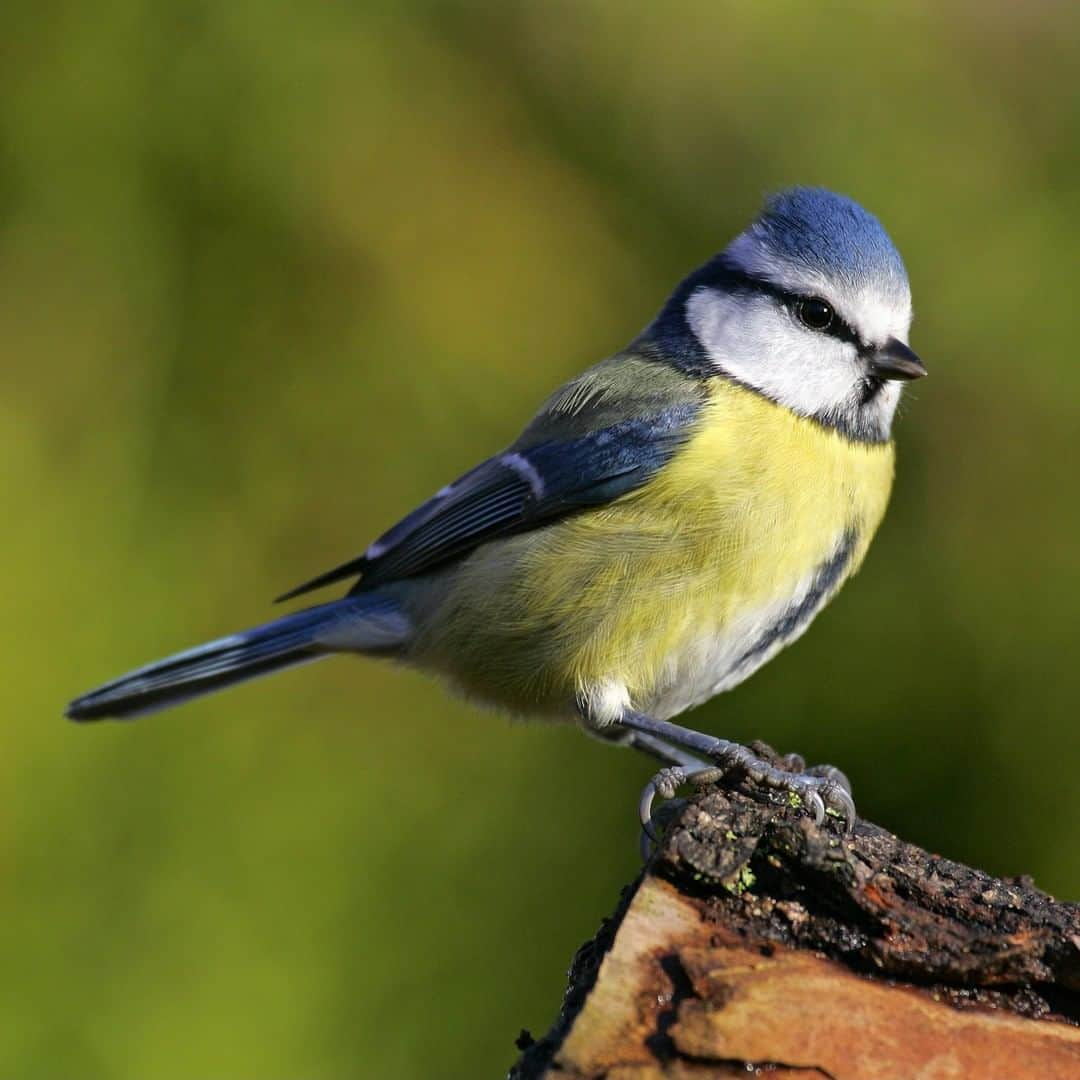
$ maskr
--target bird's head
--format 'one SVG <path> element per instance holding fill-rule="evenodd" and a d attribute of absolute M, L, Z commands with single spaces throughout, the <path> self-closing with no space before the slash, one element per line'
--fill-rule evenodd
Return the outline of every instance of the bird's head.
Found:
<path fill-rule="evenodd" d="M 653 328 L 701 371 L 726 376 L 801 414 L 863 441 L 887 441 L 902 382 L 925 374 L 924 366 L 906 344 L 912 316 L 909 282 L 901 257 L 877 219 L 852 200 L 822 189 L 796 188 L 773 196 L 757 219 L 723 252 L 681 283 Z"/>

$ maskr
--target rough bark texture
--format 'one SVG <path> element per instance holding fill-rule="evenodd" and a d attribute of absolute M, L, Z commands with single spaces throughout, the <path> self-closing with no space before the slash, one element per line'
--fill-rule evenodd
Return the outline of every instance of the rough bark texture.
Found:
<path fill-rule="evenodd" d="M 1080 1078 L 1080 905 L 1055 902 L 1025 878 L 999 880 L 911 845 L 865 821 L 847 838 L 832 819 L 817 827 L 800 809 L 709 787 L 680 807 L 639 879 L 625 890 L 617 911 L 576 955 L 561 1016 L 539 1043 L 522 1036 L 523 1055 L 510 1073 L 511 1080 L 649 1080 L 778 1074 L 851 1080 L 866 1078 Z"/>

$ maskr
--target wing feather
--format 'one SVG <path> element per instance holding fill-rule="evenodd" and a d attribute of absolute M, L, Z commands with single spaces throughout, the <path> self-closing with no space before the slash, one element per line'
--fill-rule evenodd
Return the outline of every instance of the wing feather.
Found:
<path fill-rule="evenodd" d="M 428 500 L 376 540 L 365 553 L 295 588 L 278 599 L 287 599 L 344 579 L 361 576 L 353 591 L 364 591 L 382 584 L 426 573 L 449 561 L 464 556 L 493 537 L 531 529 L 576 512 L 607 503 L 638 487 L 661 468 L 691 432 L 700 407 L 696 401 L 684 401 L 646 416 L 623 419 L 584 434 L 576 423 L 569 438 L 557 438 L 558 428 L 548 425 L 543 442 L 520 440 L 506 452 L 482 463 Z"/>

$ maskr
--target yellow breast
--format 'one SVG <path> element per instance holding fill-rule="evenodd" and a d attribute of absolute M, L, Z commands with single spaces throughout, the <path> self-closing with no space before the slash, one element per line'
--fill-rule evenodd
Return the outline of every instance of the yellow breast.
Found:
<path fill-rule="evenodd" d="M 762 628 L 763 620 L 805 591 L 817 570 L 846 542 L 848 550 L 828 596 L 858 567 L 886 509 L 893 473 L 893 446 L 857 444 L 735 385 L 716 379 L 694 436 L 649 483 L 605 507 L 477 550 L 458 570 L 439 618 L 439 666 L 467 691 L 518 711 L 565 712 L 576 696 L 601 683 L 618 682 L 640 709 L 665 698 L 668 715 L 707 695 L 713 673 L 697 669 L 717 664 Z"/>

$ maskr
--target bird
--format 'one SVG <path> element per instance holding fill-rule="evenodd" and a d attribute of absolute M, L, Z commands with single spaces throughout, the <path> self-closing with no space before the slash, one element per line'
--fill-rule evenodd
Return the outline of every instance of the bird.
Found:
<path fill-rule="evenodd" d="M 801 635 L 862 562 L 886 511 L 894 476 L 893 422 L 904 384 L 927 373 L 908 341 L 913 312 L 908 276 L 900 254 L 878 219 L 852 199 L 822 188 L 795 187 L 770 195 L 746 230 L 677 285 L 652 321 L 627 346 L 557 388 L 511 445 L 450 483 L 371 543 L 360 555 L 288 591 L 279 602 L 349 580 L 347 594 L 141 667 L 71 701 L 65 715 L 77 721 L 136 717 L 275 671 L 339 653 L 382 657 L 437 676 L 456 692 L 519 717 L 577 723 L 592 735 L 643 751 L 664 764 L 641 797 L 643 823 L 657 794 L 668 798 L 683 781 L 737 774 L 821 819 L 830 809 L 850 830 L 856 815 L 848 781 L 838 769 L 767 760 L 746 746 L 676 723 L 674 717 L 739 684 Z"/>

